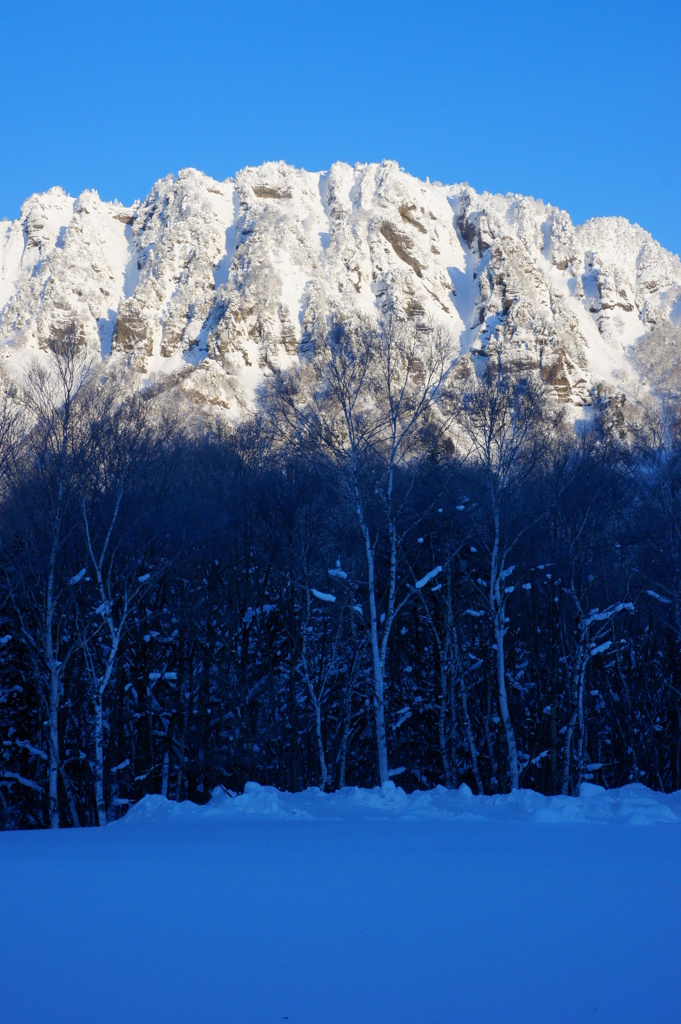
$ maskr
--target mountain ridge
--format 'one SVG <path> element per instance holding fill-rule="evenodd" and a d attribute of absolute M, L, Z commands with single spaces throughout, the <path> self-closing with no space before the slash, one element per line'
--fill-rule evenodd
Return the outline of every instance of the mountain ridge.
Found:
<path fill-rule="evenodd" d="M 91 356 L 128 367 L 144 379 L 172 381 L 199 404 L 217 408 L 236 420 L 253 407 L 257 387 L 270 372 L 295 367 L 331 317 L 376 319 L 387 314 L 438 325 L 449 332 L 462 366 L 480 368 L 490 359 L 521 371 L 537 371 L 556 396 L 582 416 L 603 395 L 618 395 L 632 404 L 681 393 L 681 261 L 638 226 L 618 217 L 597 218 L 575 226 L 566 212 L 525 195 L 478 193 L 468 185 L 422 182 L 388 160 L 380 164 L 333 164 L 329 171 L 307 172 L 281 162 L 246 168 L 222 182 L 191 168 L 158 180 L 147 197 L 129 206 L 102 200 L 90 189 L 74 199 L 57 186 L 27 199 L 17 220 L 0 222 L 0 366 L 12 375 L 74 324 Z"/>

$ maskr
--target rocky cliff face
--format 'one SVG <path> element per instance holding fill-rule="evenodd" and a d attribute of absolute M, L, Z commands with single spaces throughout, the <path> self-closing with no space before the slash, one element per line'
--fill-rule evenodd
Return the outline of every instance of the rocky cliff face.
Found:
<path fill-rule="evenodd" d="M 190 169 L 157 182 L 147 198 L 127 209 L 87 191 L 75 201 L 58 188 L 26 200 L 17 222 L 0 222 L 0 366 L 12 372 L 74 325 L 88 351 L 113 365 L 123 362 L 148 378 L 175 383 L 201 403 L 219 407 L 235 418 L 252 405 L 258 383 L 272 370 L 295 365 L 329 317 L 376 317 L 386 312 L 443 325 L 452 335 L 463 367 L 494 359 L 509 367 L 537 369 L 559 398 L 576 406 L 589 405 L 598 391 L 625 395 L 632 403 L 652 393 L 669 394 L 681 380 L 681 262 L 644 231 L 620 218 L 598 219 L 576 227 L 565 212 L 523 196 L 479 194 L 465 184 L 448 186 L 419 181 L 389 162 L 377 165 L 334 164 L 328 172 L 310 173 L 280 163 L 245 169 L 223 183 Z"/>

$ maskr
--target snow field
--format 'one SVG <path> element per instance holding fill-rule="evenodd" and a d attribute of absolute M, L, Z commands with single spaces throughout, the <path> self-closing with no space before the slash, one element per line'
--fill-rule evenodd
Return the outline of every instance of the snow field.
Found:
<path fill-rule="evenodd" d="M 217 794 L 206 807 L 171 804 L 159 797 L 146 798 L 121 822 L 104 830 L 7 833 L 0 835 L 1 1020 L 37 1024 L 87 1024 L 171 1022 L 262 1024 L 286 1020 L 300 1024 L 502 1024 L 579 1024 L 588 1020 L 616 1024 L 670 1024 L 680 1017 L 681 891 L 681 794 L 663 797 L 636 786 L 608 793 L 590 785 L 578 800 L 522 792 L 512 797 L 475 798 L 465 789 L 409 795 L 390 784 L 383 790 L 285 794 L 250 783 L 242 797 Z"/>

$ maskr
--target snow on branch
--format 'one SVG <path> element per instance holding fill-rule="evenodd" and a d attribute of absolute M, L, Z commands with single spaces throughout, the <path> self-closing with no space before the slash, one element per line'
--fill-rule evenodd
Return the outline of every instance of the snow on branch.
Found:
<path fill-rule="evenodd" d="M 48 761 L 47 755 L 44 751 L 36 747 L 27 741 L 21 740 L 17 740 L 15 745 L 19 748 L 25 750 L 33 756 L 43 761 Z"/>
<path fill-rule="evenodd" d="M 336 597 L 333 595 L 319 591 L 311 587 L 311 592 L 315 598 L 321 601 L 332 603 L 336 602 Z"/>
<path fill-rule="evenodd" d="M 595 622 L 602 622 L 607 621 L 617 614 L 622 611 L 634 612 L 634 605 L 630 602 L 620 602 L 602 611 L 596 609 L 592 610 L 586 620 L 586 625 L 588 626 Z"/>
<path fill-rule="evenodd" d="M 2 781 L 15 782 L 25 787 L 33 790 L 39 793 L 43 793 L 43 787 L 40 785 L 24 777 L 17 773 L 9 771 L 4 771 L 1 777 Z"/>
<path fill-rule="evenodd" d="M 416 582 L 415 587 L 417 589 L 422 589 L 429 581 L 437 576 L 442 570 L 442 566 L 438 565 L 418 581 Z"/>

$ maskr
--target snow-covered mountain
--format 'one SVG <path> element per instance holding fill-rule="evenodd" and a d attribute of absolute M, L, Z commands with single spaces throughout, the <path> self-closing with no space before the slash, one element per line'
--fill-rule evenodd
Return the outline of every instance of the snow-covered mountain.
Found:
<path fill-rule="evenodd" d="M 248 169 L 221 183 L 191 168 L 157 182 L 146 199 L 130 207 L 104 202 L 91 190 L 74 200 L 57 187 L 24 202 L 19 220 L 0 222 L 0 366 L 11 373 L 75 322 L 87 347 L 104 360 L 124 361 L 148 378 L 163 374 L 202 403 L 223 408 L 234 418 L 252 404 L 256 387 L 269 371 L 294 365 L 329 315 L 376 317 L 385 311 L 442 324 L 450 331 L 461 358 L 480 361 L 496 357 L 508 366 L 537 369 L 559 397 L 576 405 L 590 404 L 597 392 L 622 394 L 634 401 L 652 392 L 681 394 L 681 262 L 642 229 L 620 218 L 602 218 L 576 226 L 565 212 L 526 196 L 479 194 L 468 186 L 422 182 L 391 163 L 351 166 L 337 162 L 328 172 L 312 173 L 275 162 Z"/>

